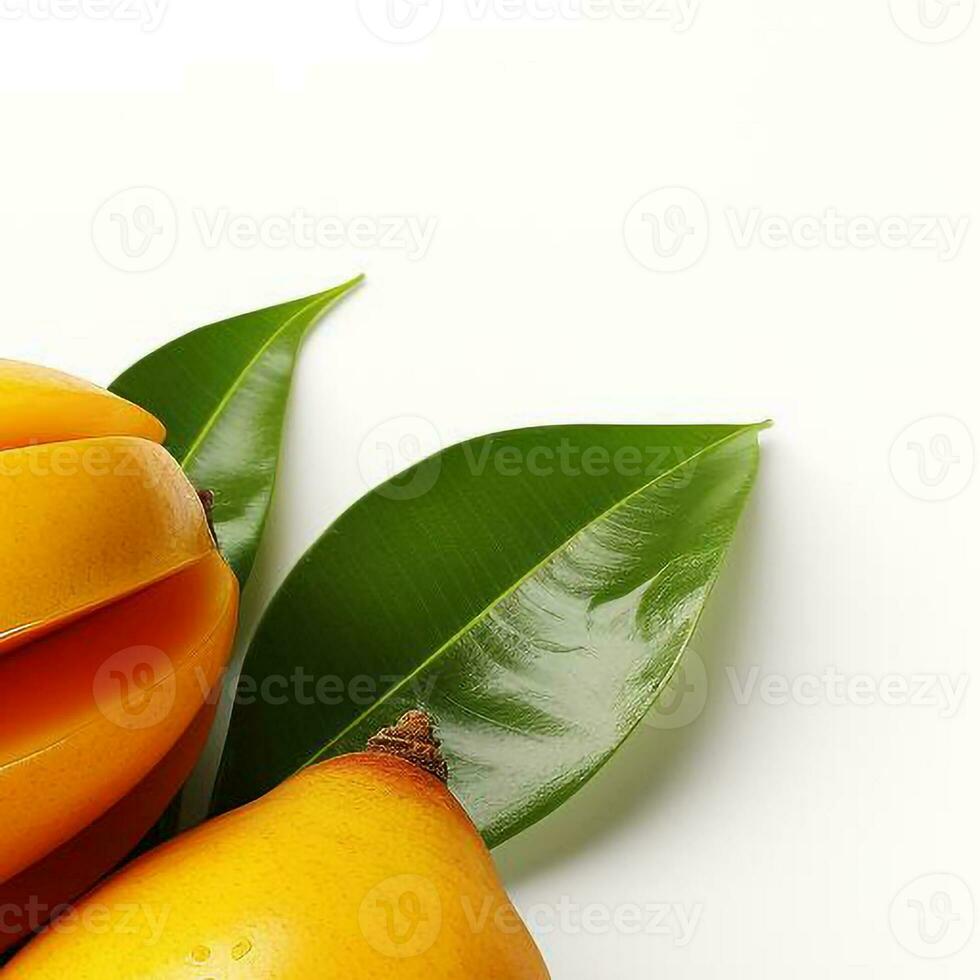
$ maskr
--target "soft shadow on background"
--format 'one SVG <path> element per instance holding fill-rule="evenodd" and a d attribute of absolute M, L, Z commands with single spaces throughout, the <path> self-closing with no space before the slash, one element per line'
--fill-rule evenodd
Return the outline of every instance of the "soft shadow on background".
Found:
<path fill-rule="evenodd" d="M 742 664 L 752 655 L 747 646 L 748 624 L 765 614 L 758 560 L 763 552 L 765 467 L 772 454 L 772 439 L 763 450 L 763 472 L 740 524 L 727 561 L 690 646 L 704 658 L 709 677 L 709 698 L 704 711 L 694 723 L 676 730 L 658 730 L 641 723 L 607 765 L 576 795 L 543 821 L 495 849 L 494 856 L 502 875 L 509 885 L 517 885 L 569 860 L 571 856 L 619 832 L 668 795 L 683 793 L 685 785 L 699 779 L 715 779 L 714 748 L 721 739 L 730 738 L 730 717 L 715 708 L 725 666 Z"/>

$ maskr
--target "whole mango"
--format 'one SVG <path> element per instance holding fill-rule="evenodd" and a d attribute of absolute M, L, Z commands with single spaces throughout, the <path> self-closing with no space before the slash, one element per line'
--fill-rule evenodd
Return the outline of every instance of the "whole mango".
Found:
<path fill-rule="evenodd" d="M 540 954 L 503 889 L 490 856 L 474 825 L 442 781 L 447 773 L 427 715 L 413 711 L 372 740 L 368 750 L 307 768 L 256 802 L 204 824 L 134 862 L 89 895 L 51 929 L 35 939 L 6 967 L 8 980 L 189 980 L 193 978 L 244 980 L 547 980 L 549 974 Z"/>

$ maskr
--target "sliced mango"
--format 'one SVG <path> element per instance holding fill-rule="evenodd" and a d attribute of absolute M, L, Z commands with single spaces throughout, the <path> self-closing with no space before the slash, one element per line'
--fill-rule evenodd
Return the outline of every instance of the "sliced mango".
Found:
<path fill-rule="evenodd" d="M 141 408 L 99 387 L 54 370 L 14 361 L 0 359 L 0 450 L 29 445 L 115 435 L 128 435 L 162 443 L 166 430 L 159 421 Z"/>
<path fill-rule="evenodd" d="M 0 657 L 0 812 L 3 816 L 3 833 L 0 837 L 0 882 L 6 881 L 59 847 L 112 808 L 165 757 L 214 693 L 229 656 L 237 617 L 238 580 L 214 550 L 201 561 L 160 582 Z"/>
<path fill-rule="evenodd" d="M 174 459 L 157 443 L 130 437 L 108 437 L 24 447 L 0 453 L 0 655 L 49 630 L 158 581 L 207 556 L 214 548 L 203 505 Z"/>

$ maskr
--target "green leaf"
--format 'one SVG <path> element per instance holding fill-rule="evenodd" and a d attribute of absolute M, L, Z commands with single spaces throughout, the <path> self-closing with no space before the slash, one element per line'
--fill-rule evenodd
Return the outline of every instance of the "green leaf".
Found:
<path fill-rule="evenodd" d="M 306 331 L 333 305 L 364 278 L 359 277 L 328 291 L 202 327 L 149 354 L 117 378 L 110 390 L 148 409 L 168 427 L 167 446 L 198 489 L 214 491 L 213 521 L 221 549 L 243 586 L 250 573 L 272 497 L 286 405 L 298 350 Z"/>
<path fill-rule="evenodd" d="M 604 764 L 652 705 L 676 669 L 716 577 L 757 472 L 759 426 L 562 426 L 501 433 L 454 446 L 385 483 L 346 512 L 295 567 L 267 611 L 248 653 L 213 803 L 218 813 L 252 799 L 307 764 L 362 748 L 369 736 L 410 708 L 422 706 L 435 716 L 451 771 L 451 786 L 492 846 L 545 816 L 580 787 Z"/>

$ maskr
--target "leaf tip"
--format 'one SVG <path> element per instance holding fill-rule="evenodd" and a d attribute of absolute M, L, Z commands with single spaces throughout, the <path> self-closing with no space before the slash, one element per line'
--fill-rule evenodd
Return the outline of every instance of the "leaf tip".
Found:
<path fill-rule="evenodd" d="M 335 293 L 342 293 L 350 291 L 357 287 L 366 280 L 366 274 L 362 272 L 350 279 L 328 291 Z"/>
<path fill-rule="evenodd" d="M 323 291 L 308 298 L 310 302 L 317 304 L 317 313 L 324 313 L 341 299 L 360 285 L 367 277 L 363 272 L 341 284 Z"/>

